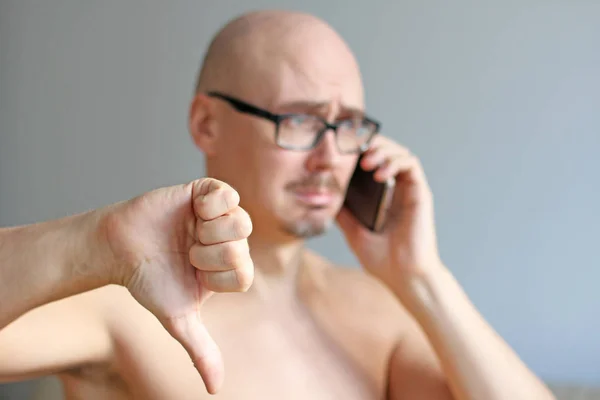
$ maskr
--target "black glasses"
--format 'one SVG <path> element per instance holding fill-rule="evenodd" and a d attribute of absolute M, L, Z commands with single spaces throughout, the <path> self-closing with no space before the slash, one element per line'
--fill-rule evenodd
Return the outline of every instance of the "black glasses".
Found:
<path fill-rule="evenodd" d="M 320 117 L 315 115 L 295 113 L 275 114 L 235 98 L 219 92 L 210 92 L 206 95 L 224 100 L 239 112 L 250 114 L 272 121 L 275 125 L 275 136 L 276 144 L 283 149 L 303 151 L 312 149 L 320 142 L 328 130 L 333 130 L 336 136 L 336 143 L 340 153 L 358 153 L 367 149 L 372 139 L 379 132 L 380 123 L 370 118 L 362 116 L 354 116 L 339 120 L 333 124 Z"/>

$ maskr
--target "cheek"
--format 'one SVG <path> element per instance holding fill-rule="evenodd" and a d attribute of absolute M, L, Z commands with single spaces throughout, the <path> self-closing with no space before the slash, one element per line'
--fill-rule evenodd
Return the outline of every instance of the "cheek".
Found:
<path fill-rule="evenodd" d="M 231 158 L 232 168 L 235 164 L 236 183 L 241 193 L 245 194 L 245 200 L 248 205 L 263 207 L 272 210 L 279 209 L 286 201 L 286 186 L 291 182 L 298 179 L 302 176 L 302 162 L 294 160 L 294 155 L 287 155 L 284 150 L 277 148 L 270 148 L 266 146 L 260 146 L 248 144 L 244 150 L 244 154 Z"/>
<path fill-rule="evenodd" d="M 303 165 L 302 160 L 296 160 L 298 154 L 288 152 L 281 149 L 276 149 L 269 151 L 264 151 L 256 158 L 256 164 L 258 168 L 258 172 L 260 176 L 264 186 L 271 195 L 278 196 L 285 192 L 285 188 L 289 183 L 302 178 Z"/>
<path fill-rule="evenodd" d="M 354 156 L 352 157 L 348 157 L 348 159 L 344 159 L 341 163 L 340 162 L 338 179 L 341 185 L 345 190 L 355 169 L 358 158 L 358 156 Z"/>

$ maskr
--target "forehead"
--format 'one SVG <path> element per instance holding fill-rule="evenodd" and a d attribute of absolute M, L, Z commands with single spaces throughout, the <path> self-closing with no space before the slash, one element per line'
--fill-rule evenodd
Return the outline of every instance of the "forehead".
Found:
<path fill-rule="evenodd" d="M 311 109 L 315 111 L 328 108 L 333 106 L 340 109 L 356 112 L 362 112 L 364 108 L 363 92 L 360 79 L 354 74 L 345 73 L 338 69 L 336 74 L 326 68 L 310 67 L 301 69 L 284 63 L 280 68 L 277 81 L 274 82 L 270 106 L 276 109 L 286 109 L 282 111 L 291 111 L 303 109 Z"/>
<path fill-rule="evenodd" d="M 311 105 L 315 107 L 332 105 L 360 111 L 364 110 L 364 99 L 362 81 L 357 63 L 354 57 L 340 40 L 323 38 L 323 40 L 309 40 L 290 42 L 275 51 L 269 51 L 260 58 L 258 74 L 252 85 L 260 91 L 262 95 L 263 105 L 273 109 L 279 109 L 283 107 Z"/>

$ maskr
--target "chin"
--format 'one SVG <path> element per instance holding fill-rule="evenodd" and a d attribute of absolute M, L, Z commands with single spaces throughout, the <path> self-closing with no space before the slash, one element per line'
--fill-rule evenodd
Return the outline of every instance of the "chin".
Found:
<path fill-rule="evenodd" d="M 319 236 L 325 234 L 333 225 L 333 218 L 307 218 L 294 221 L 289 221 L 284 226 L 285 231 L 299 238 L 309 238 Z"/>

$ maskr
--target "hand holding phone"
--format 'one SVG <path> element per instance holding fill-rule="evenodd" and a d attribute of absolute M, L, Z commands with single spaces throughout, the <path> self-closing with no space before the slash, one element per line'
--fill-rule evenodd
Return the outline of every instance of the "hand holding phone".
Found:
<path fill-rule="evenodd" d="M 360 223 L 372 232 L 381 232 L 385 226 L 393 196 L 395 185 L 395 180 L 391 179 L 383 183 L 379 182 L 374 179 L 375 170 L 371 171 L 365 171 L 360 165 L 364 155 L 363 152 L 358 159 L 356 166 L 347 189 L 344 205 L 354 216 Z"/>

